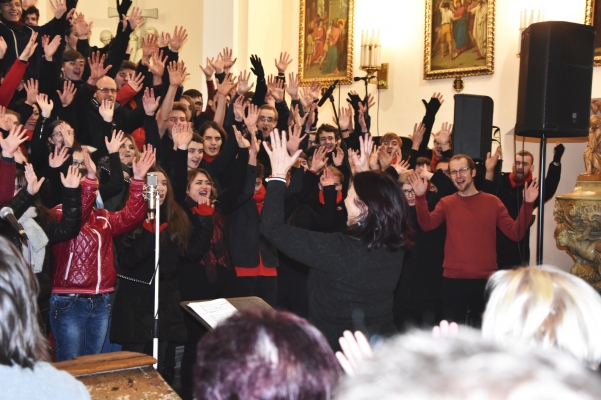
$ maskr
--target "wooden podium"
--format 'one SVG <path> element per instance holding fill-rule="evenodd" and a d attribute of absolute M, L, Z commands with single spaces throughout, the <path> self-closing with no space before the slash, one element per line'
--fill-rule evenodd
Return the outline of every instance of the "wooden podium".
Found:
<path fill-rule="evenodd" d="M 272 310 L 272 307 L 268 304 L 262 299 L 258 297 L 254 296 L 246 297 L 228 298 L 224 299 L 229 302 L 239 311 L 255 309 L 267 309 Z M 200 300 L 198 301 L 184 301 L 180 303 L 181 307 L 191 315 L 205 327 L 205 328 L 210 331 L 214 329 L 187 305 L 193 303 L 207 301 L 211 300 Z"/>
<path fill-rule="evenodd" d="M 153 357 L 143 354 L 123 351 L 96 355 L 78 357 L 72 360 L 60 362 L 52 364 L 58 369 L 68 372 L 85 385 L 90 393 L 92 399 L 163 399 L 168 400 L 180 398 L 171 387 L 167 384 L 152 366 L 156 361 Z"/>

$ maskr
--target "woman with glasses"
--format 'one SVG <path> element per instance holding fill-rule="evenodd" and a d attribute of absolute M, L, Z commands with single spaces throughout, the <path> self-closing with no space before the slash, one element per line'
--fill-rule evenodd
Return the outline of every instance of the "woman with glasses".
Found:
<path fill-rule="evenodd" d="M 445 224 L 432 231 L 424 232 L 419 225 L 415 208 L 416 200 L 415 191 L 409 181 L 411 171 L 407 171 L 401 174 L 398 181 L 402 186 L 403 193 L 409 206 L 410 223 L 413 231 L 414 246 L 406 251 L 401 275 L 395 291 L 394 308 L 394 320 L 397 327 L 401 332 L 410 327 L 429 327 L 437 324 L 441 320 L 442 314 L 440 295 L 440 282 L 442 278 L 442 265 L 444 257 L 444 245 L 446 234 L 446 228 Z M 434 173 L 425 170 L 421 173 L 439 188 L 438 192 L 428 191 L 427 196 L 429 209 L 433 210 L 440 199 L 456 191 L 452 181 L 440 170 Z"/>

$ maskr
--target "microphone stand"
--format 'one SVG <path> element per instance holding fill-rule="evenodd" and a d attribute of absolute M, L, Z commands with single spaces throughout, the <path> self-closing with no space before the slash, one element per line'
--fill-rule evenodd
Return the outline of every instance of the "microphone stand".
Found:
<path fill-rule="evenodd" d="M 158 333 L 159 314 L 158 316 L 159 306 L 159 286 L 160 274 L 159 270 L 160 240 L 160 194 L 158 189 L 154 195 L 156 200 L 155 223 L 155 278 L 154 287 L 155 291 L 154 298 L 154 314 L 153 337 L 153 356 L 157 362 L 152 366 L 156 369 L 158 369 L 158 348 L 159 346 Z"/>

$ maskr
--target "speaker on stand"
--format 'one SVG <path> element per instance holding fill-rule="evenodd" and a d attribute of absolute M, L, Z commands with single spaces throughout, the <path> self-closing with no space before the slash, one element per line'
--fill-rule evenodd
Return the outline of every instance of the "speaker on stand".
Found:
<path fill-rule="evenodd" d="M 588 137 L 589 121 L 589 111 L 591 95 L 594 52 L 595 27 L 561 21 L 552 21 L 532 24 L 522 32 L 519 77 L 518 102 L 515 135 L 529 137 L 540 138 L 539 201 L 539 214 L 537 230 L 537 264 L 543 264 L 544 195 L 545 187 L 546 138 L 573 137 Z"/>

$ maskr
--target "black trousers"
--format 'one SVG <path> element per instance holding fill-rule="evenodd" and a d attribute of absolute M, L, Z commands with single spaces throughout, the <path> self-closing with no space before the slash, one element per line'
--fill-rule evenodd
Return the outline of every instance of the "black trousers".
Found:
<path fill-rule="evenodd" d="M 443 318 L 451 322 L 470 325 L 475 328 L 480 328 L 485 305 L 485 290 L 487 279 L 455 279 L 443 277 L 442 284 L 442 296 Z M 470 314 L 469 320 L 466 314 L 469 308 Z"/>
<path fill-rule="evenodd" d="M 276 306 L 278 286 L 278 281 L 276 276 L 258 276 L 254 277 L 238 277 L 236 286 L 237 288 L 237 297 L 242 297 L 255 296 L 261 298 L 272 307 L 275 308 Z"/>

